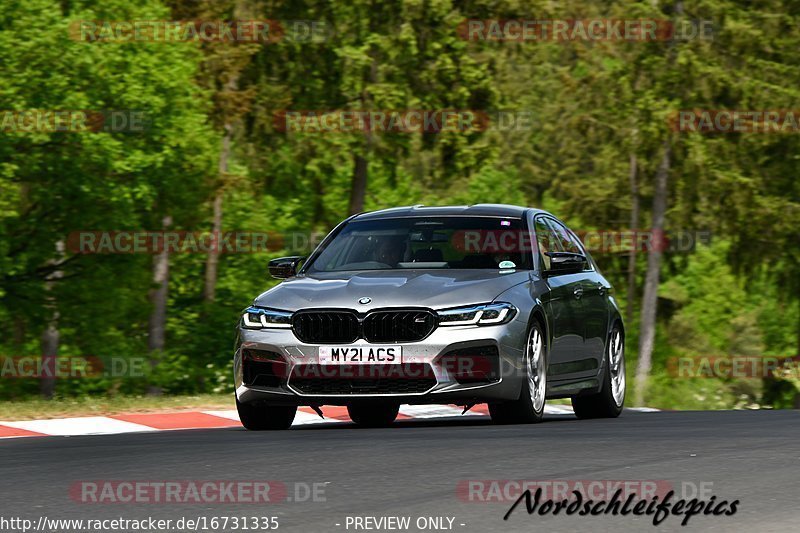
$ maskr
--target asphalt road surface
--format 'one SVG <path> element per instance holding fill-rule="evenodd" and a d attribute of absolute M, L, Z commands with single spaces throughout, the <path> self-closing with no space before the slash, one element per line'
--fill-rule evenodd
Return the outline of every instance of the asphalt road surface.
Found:
<path fill-rule="evenodd" d="M 239 428 L 77 437 L 48 437 L 0 441 L 0 518 L 59 519 L 168 518 L 228 517 L 229 532 L 233 517 L 276 517 L 280 531 L 458 531 L 466 533 L 489 531 L 798 531 L 800 521 L 800 411 L 727 411 L 723 412 L 626 412 L 617 420 L 580 421 L 571 416 L 550 416 L 540 425 L 495 426 L 483 417 L 401 421 L 387 429 L 360 429 L 350 424 L 302 426 L 285 432 L 249 432 Z M 528 480 L 547 488 L 551 480 L 562 480 L 572 489 L 588 481 L 630 481 L 634 487 L 671 487 L 687 499 L 740 501 L 733 516 L 693 516 L 684 528 L 679 516 L 669 516 L 656 528 L 651 516 L 595 516 L 527 514 L 524 501 L 504 520 L 516 494 L 504 480 Z M 91 479 L 99 487 L 120 487 L 119 482 L 274 480 L 286 489 L 289 501 L 275 503 L 149 503 L 112 503 L 121 491 L 99 503 L 85 503 L 85 483 Z M 397 522 L 377 522 L 382 517 L 409 517 L 407 529 L 391 529 Z M 52 531 L 80 531 L 85 529 L 49 526 Z M 0 522 L 2 531 L 14 531 L 14 524 Z M 483 502 L 480 496 L 511 500 Z M 502 487 L 508 494 L 491 493 L 492 488 Z M 316 497 L 308 495 L 316 487 Z"/>

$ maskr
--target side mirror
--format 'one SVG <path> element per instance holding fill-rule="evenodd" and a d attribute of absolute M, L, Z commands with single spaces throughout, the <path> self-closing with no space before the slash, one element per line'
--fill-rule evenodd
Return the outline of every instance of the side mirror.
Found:
<path fill-rule="evenodd" d="M 544 272 L 546 276 L 575 273 L 583 271 L 586 265 L 587 260 L 585 255 L 579 253 L 567 252 L 544 252 L 550 259 L 550 269 Z"/>
<path fill-rule="evenodd" d="M 289 256 L 270 260 L 268 264 L 268 269 L 271 276 L 278 279 L 285 279 L 294 276 L 298 265 L 306 257 L 302 256 Z"/>

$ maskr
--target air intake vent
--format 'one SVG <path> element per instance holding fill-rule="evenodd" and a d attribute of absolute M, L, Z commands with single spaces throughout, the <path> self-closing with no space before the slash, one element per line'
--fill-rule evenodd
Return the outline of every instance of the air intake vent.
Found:
<path fill-rule="evenodd" d="M 432 332 L 436 324 L 436 317 L 430 311 L 377 311 L 367 315 L 363 324 L 363 337 L 370 342 L 383 342 L 387 343 L 398 342 L 413 342 L 422 340 Z"/>
<path fill-rule="evenodd" d="M 315 344 L 324 343 L 350 343 L 359 338 L 359 322 L 355 313 L 344 311 L 302 311 L 293 315 L 292 325 L 295 336 L 303 342 Z"/>

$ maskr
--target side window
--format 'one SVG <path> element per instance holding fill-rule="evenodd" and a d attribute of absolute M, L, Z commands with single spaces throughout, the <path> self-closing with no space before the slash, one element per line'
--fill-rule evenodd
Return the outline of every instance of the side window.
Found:
<path fill-rule="evenodd" d="M 543 266 L 545 270 L 550 270 L 550 258 L 544 252 L 563 251 L 558 238 L 553 231 L 547 224 L 544 218 L 540 216 L 535 218 L 534 225 L 538 250 L 543 262 Z"/>
<path fill-rule="evenodd" d="M 552 227 L 555 234 L 564 251 L 575 253 L 583 253 L 582 247 L 569 231 L 561 224 L 552 219 L 548 219 L 548 223 Z"/>
<path fill-rule="evenodd" d="M 585 250 L 583 245 L 577 237 L 563 225 L 552 219 L 548 219 L 548 223 L 553 227 L 556 235 L 565 251 L 582 254 L 586 256 L 587 260 L 585 266 L 585 270 L 594 270 L 593 265 L 589 255 Z"/>

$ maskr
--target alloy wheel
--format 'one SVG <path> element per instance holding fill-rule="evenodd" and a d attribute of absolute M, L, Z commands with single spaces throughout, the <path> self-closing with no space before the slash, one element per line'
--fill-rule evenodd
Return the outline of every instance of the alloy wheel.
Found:
<path fill-rule="evenodd" d="M 612 395 L 613 399 L 617 406 L 621 406 L 624 400 L 626 385 L 625 369 L 624 344 L 620 329 L 614 329 L 609 343 L 608 352 L 608 357 Z"/>
<path fill-rule="evenodd" d="M 545 400 L 546 379 L 545 372 L 545 364 L 543 352 L 543 341 L 541 333 L 537 327 L 533 327 L 530 332 L 527 345 L 528 357 L 527 359 L 528 363 L 527 376 L 532 406 L 536 412 L 540 412 L 543 408 Z"/>

